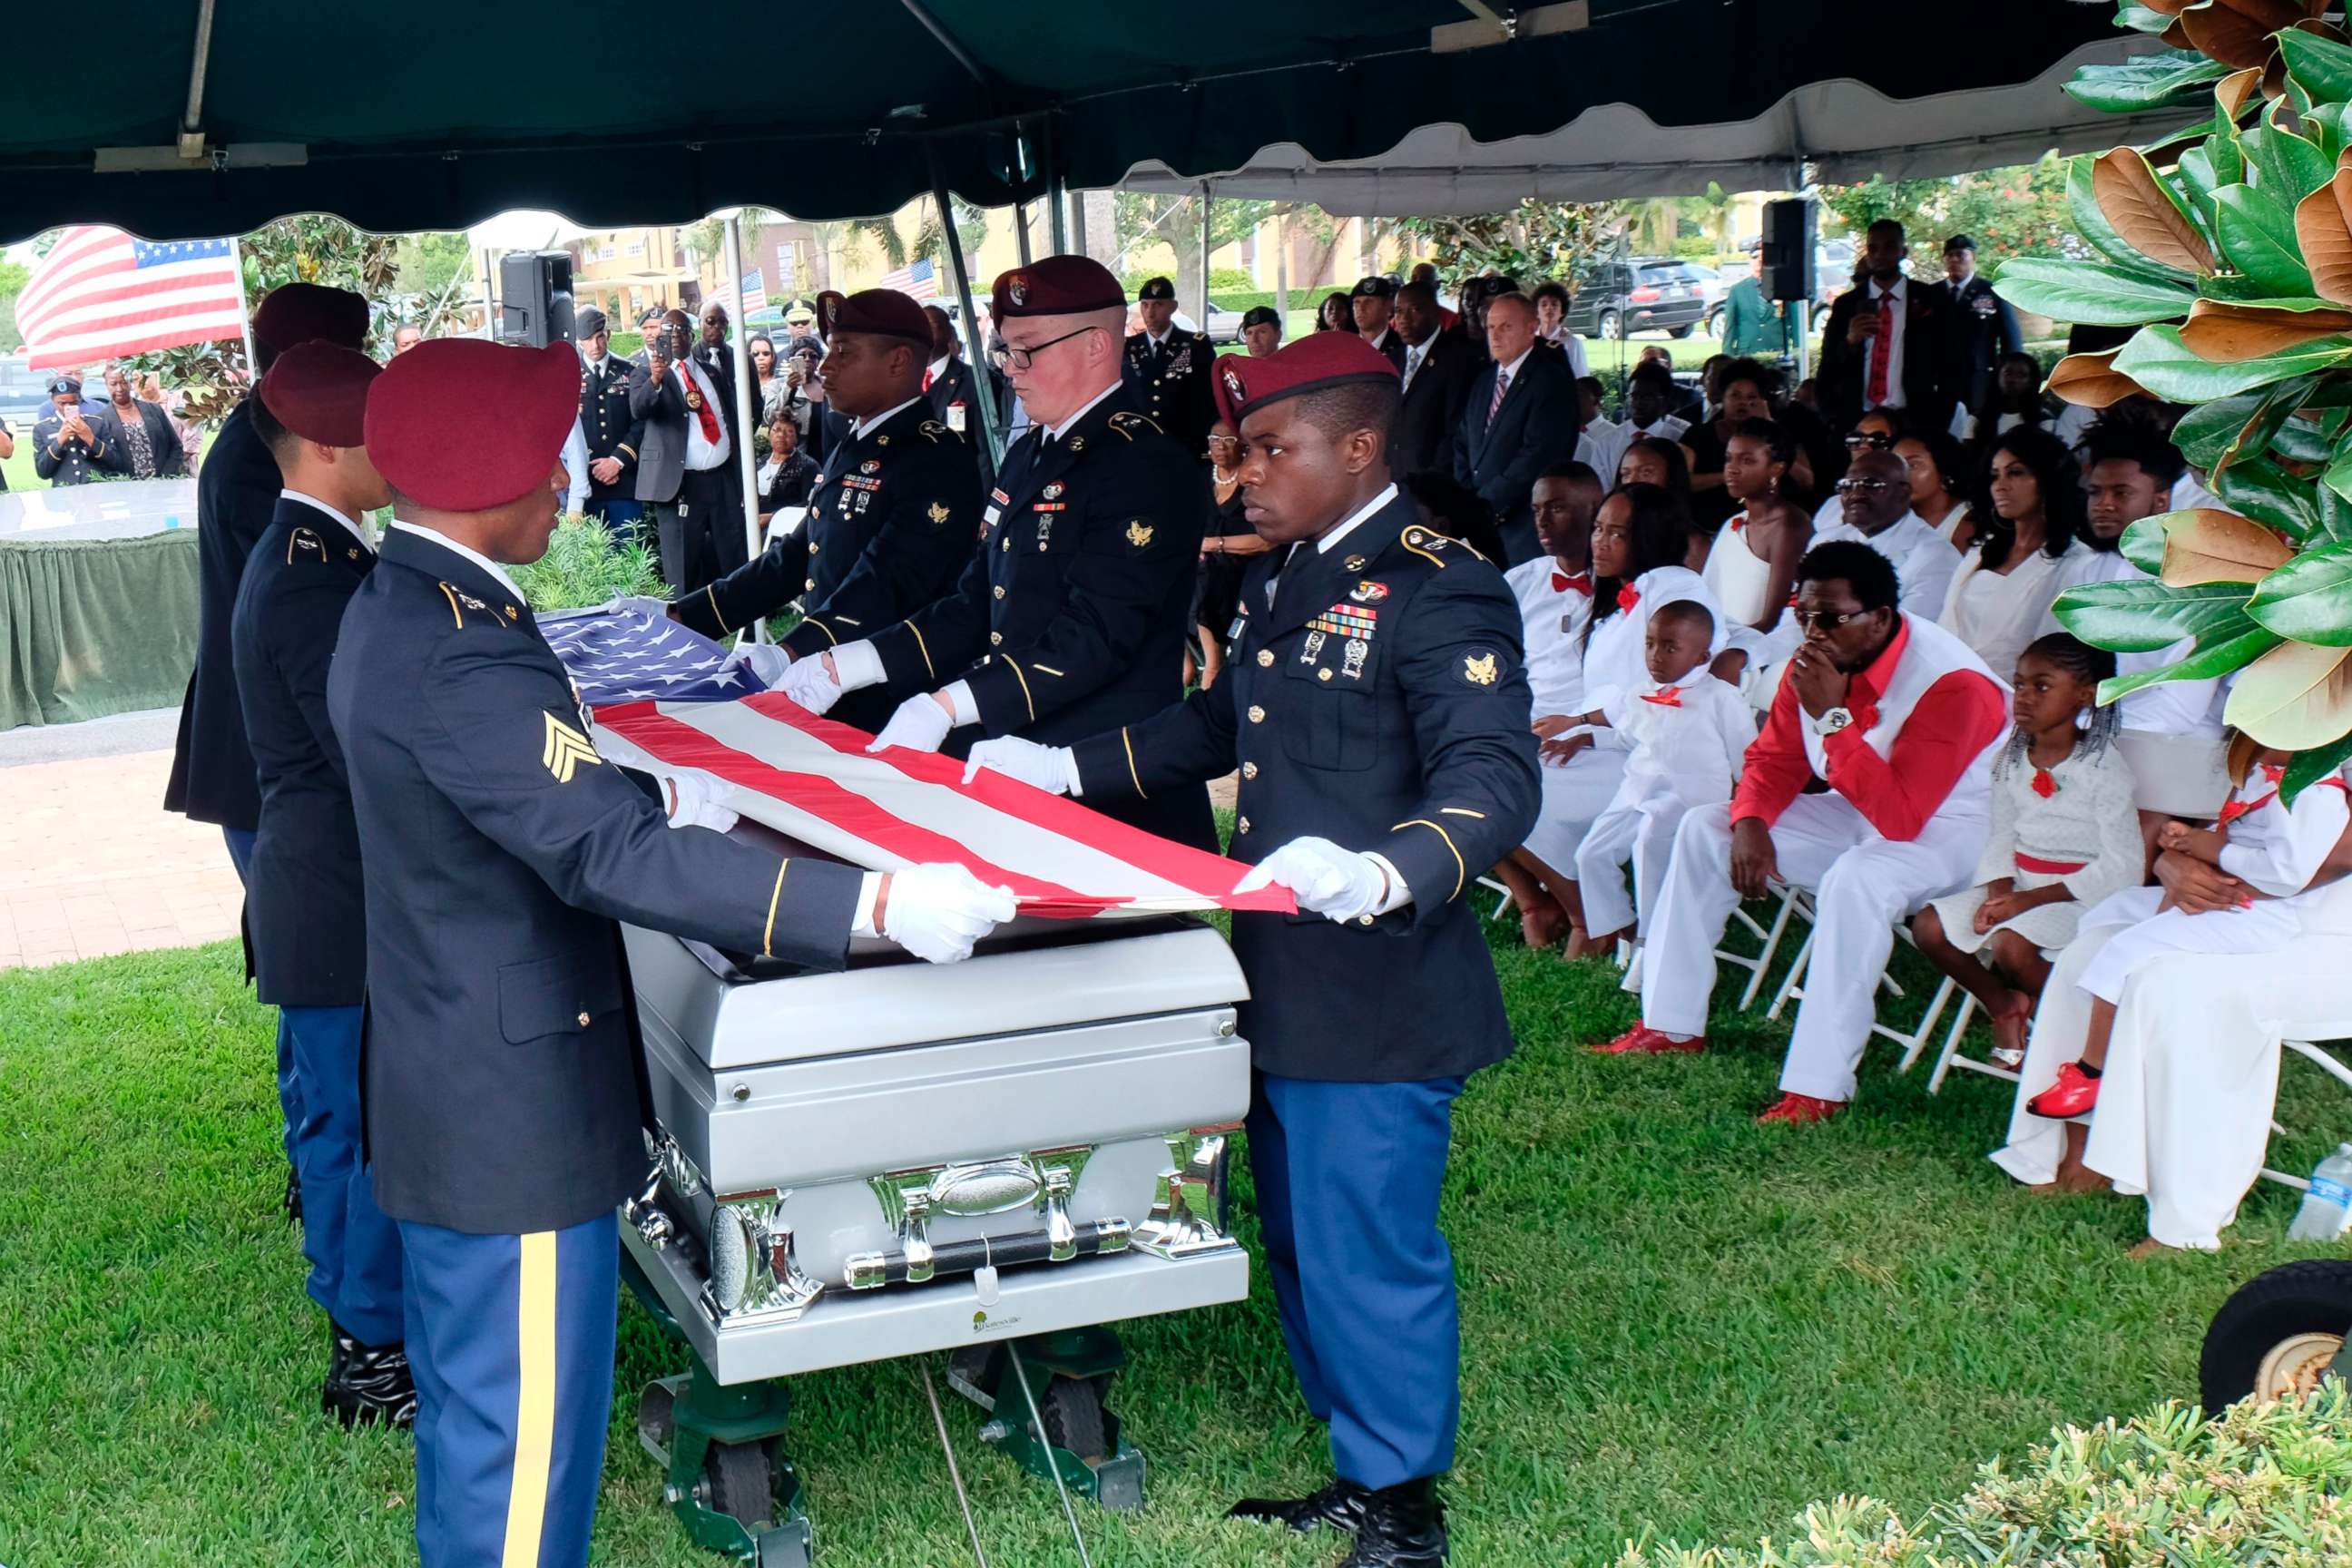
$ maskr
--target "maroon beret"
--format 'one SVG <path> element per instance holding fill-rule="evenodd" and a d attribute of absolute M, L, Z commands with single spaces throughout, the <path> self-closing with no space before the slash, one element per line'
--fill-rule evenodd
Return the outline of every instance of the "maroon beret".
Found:
<path fill-rule="evenodd" d="M 1128 301 L 1118 279 L 1099 263 L 1083 256 L 1056 255 L 1003 273 L 994 282 L 991 301 L 995 321 L 1125 309 Z"/>
<path fill-rule="evenodd" d="M 815 297 L 814 303 L 815 324 L 820 337 L 829 342 L 832 333 L 835 329 L 838 314 L 847 297 L 838 290 L 827 289 L 820 291 Z"/>
<path fill-rule="evenodd" d="M 363 345 L 370 321 L 370 309 L 362 297 L 352 291 L 309 283 L 296 282 L 279 286 L 265 297 L 252 316 L 251 328 L 257 347 L 279 353 L 301 342 L 319 340 L 356 350 Z"/>
<path fill-rule="evenodd" d="M 338 448 L 363 446 L 369 388 L 383 368 L 359 351 L 320 341 L 300 342 L 278 355 L 255 389 L 263 405 L 280 426 L 301 438 Z"/>
<path fill-rule="evenodd" d="M 1400 384 L 1400 374 L 1385 355 L 1352 332 L 1316 332 L 1297 340 L 1264 358 L 1222 355 L 1215 363 L 1213 384 L 1222 416 L 1237 428 L 1244 416 L 1282 399 L 1350 383 L 1383 381 L 1392 385 Z"/>
<path fill-rule="evenodd" d="M 928 350 L 931 338 L 929 322 L 922 305 L 909 296 L 896 289 L 878 288 L 860 291 L 843 300 L 833 316 L 832 331 L 836 333 L 865 333 L 906 339 Z"/>
<path fill-rule="evenodd" d="M 432 339 L 394 358 L 375 380 L 366 399 L 365 446 L 378 472 L 394 489 L 434 510 L 466 512 L 490 510 L 547 485 L 578 414 L 580 363 L 576 348 L 566 341 L 534 349 L 473 339 Z"/>

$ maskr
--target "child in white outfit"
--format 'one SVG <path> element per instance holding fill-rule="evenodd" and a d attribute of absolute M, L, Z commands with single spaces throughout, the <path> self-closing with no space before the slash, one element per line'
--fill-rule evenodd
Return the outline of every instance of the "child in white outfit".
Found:
<path fill-rule="evenodd" d="M 1645 921 L 1659 895 L 1677 829 L 1690 808 L 1727 802 L 1756 730 L 1756 716 L 1735 687 L 1707 673 L 1715 619 L 1706 607 L 1688 600 L 1668 602 L 1651 616 L 1645 629 L 1645 661 L 1654 689 L 1623 691 L 1576 721 L 1616 729 L 1631 744 L 1631 754 L 1619 789 L 1577 849 L 1576 863 L 1585 917 L 1584 931 L 1569 954 L 1607 951 Z M 1630 857 L 1635 892 L 1629 900 L 1624 871 Z"/>
<path fill-rule="evenodd" d="M 2080 985 L 2094 997 L 2083 1058 L 2061 1068 L 2057 1081 L 2026 1106 L 2036 1116 L 2071 1119 L 2095 1106 L 2117 1002 L 2133 973 L 2174 952 L 2225 953 L 2270 952 L 2304 933 L 2305 891 L 2352 817 L 2342 775 L 2327 777 L 2302 790 L 2290 808 L 2281 798 L 2281 786 L 2290 757 L 2238 736 L 2230 749 L 2234 788 L 2214 828 L 2200 829 L 2174 819 L 2158 830 L 2158 848 L 2178 850 L 2211 864 L 2269 896 L 2231 910 L 2195 914 L 2168 905 L 2168 894 L 2159 887 L 2134 888 L 2111 895 L 2084 916 L 2081 928 L 2129 927 L 2108 942 L 2081 974 Z"/>

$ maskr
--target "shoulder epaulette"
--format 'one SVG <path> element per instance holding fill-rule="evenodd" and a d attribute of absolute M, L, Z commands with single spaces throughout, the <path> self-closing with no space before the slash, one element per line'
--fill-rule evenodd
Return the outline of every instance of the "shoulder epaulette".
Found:
<path fill-rule="evenodd" d="M 461 628 L 469 625 L 486 622 L 504 626 L 520 622 L 520 608 L 509 604 L 496 611 L 485 601 L 446 581 L 440 581 L 436 584 L 447 602 L 456 626 Z"/>
<path fill-rule="evenodd" d="M 1147 429 L 1156 434 L 1164 434 L 1161 426 L 1149 416 L 1137 413 L 1122 411 L 1111 415 L 1108 421 L 1108 427 L 1131 442 L 1136 439 L 1138 429 Z"/>
<path fill-rule="evenodd" d="M 1401 537 L 1401 542 L 1405 549 L 1428 560 L 1442 568 L 1449 563 L 1444 558 L 1444 551 L 1458 548 L 1482 562 L 1486 559 L 1473 547 L 1462 541 L 1423 527 L 1413 526 L 1406 529 Z"/>

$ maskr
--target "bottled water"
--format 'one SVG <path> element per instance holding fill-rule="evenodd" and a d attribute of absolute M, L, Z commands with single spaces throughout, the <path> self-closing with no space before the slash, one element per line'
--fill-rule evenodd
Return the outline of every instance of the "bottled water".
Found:
<path fill-rule="evenodd" d="M 2290 1226 L 2290 1238 L 2299 1240 L 2328 1240 L 2341 1236 L 2352 1215 L 2352 1143 L 2345 1143 L 2321 1162 L 2312 1174 L 2310 1185 Z"/>

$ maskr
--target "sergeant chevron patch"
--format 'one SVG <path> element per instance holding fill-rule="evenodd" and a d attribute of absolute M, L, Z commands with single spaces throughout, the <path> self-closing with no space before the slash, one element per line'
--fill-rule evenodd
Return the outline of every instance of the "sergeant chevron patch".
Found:
<path fill-rule="evenodd" d="M 593 765 L 603 761 L 586 736 L 551 713 L 543 715 L 546 730 L 541 763 L 559 784 L 571 782 L 578 764 L 583 762 Z"/>

